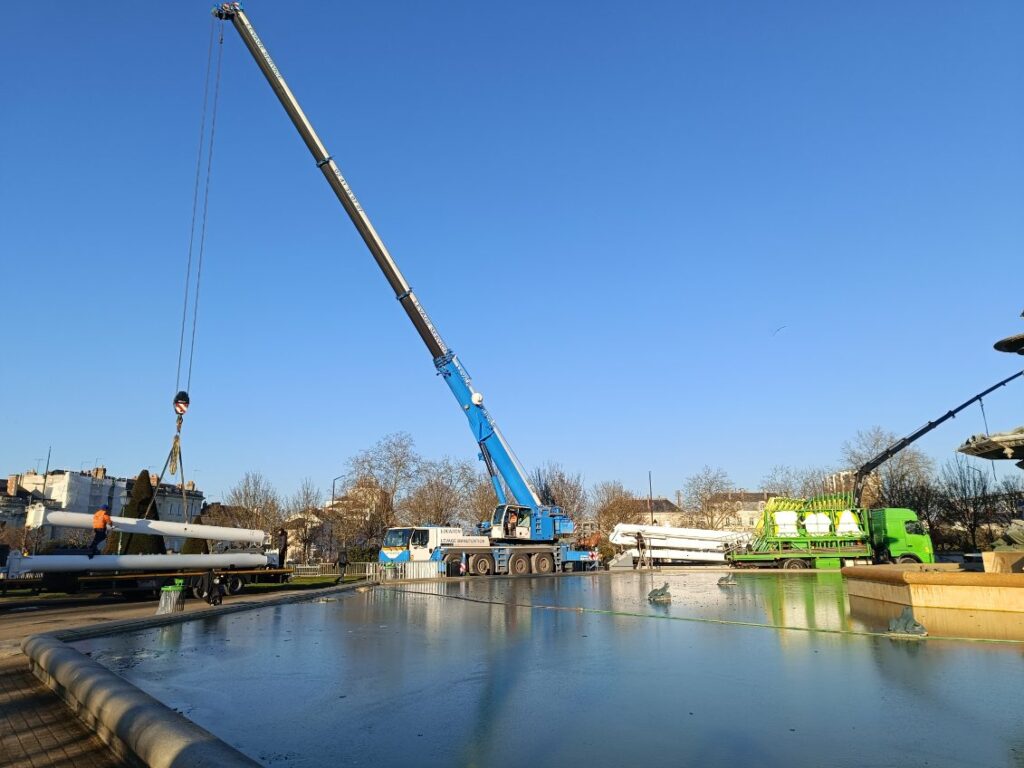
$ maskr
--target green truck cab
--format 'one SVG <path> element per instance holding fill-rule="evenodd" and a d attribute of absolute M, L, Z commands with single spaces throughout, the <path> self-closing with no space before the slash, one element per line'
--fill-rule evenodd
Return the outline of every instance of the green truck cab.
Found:
<path fill-rule="evenodd" d="M 762 519 L 751 541 L 727 554 L 730 563 L 739 567 L 775 567 L 789 569 L 819 568 L 838 568 L 848 564 L 873 562 L 934 563 L 934 549 L 930 538 L 916 514 L 910 509 L 888 508 L 870 510 L 852 508 L 849 494 L 832 494 L 805 499 L 775 497 L 767 502 Z"/>
<path fill-rule="evenodd" d="M 921 563 L 935 563 L 933 544 L 924 526 L 914 511 L 903 508 L 871 509 L 869 513 L 871 543 L 876 562 Z"/>

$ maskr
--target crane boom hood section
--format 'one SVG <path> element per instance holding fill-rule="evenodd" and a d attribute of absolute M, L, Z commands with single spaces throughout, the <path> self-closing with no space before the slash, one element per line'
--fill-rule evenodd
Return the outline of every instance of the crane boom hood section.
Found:
<path fill-rule="evenodd" d="M 277 96 L 329 184 L 359 233 L 432 356 L 436 370 L 443 377 L 466 416 L 480 449 L 480 457 L 485 463 L 500 504 L 492 523 L 506 519 L 507 511 L 503 508 L 511 502 L 534 510 L 536 526 L 530 538 L 550 540 L 573 533 L 573 523 L 558 507 L 543 505 L 528 480 L 527 475 L 483 404 L 483 397 L 473 390 L 470 376 L 442 339 L 374 228 L 351 188 L 308 120 L 238 2 L 217 6 L 212 13 L 219 19 L 231 22 Z M 492 528 L 492 536 L 500 537 L 501 524 Z"/>

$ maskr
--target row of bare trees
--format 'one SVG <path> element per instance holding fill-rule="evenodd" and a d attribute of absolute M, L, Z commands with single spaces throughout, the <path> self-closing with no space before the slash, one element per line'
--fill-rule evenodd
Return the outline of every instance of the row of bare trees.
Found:
<path fill-rule="evenodd" d="M 399 525 L 449 525 L 470 529 L 480 521 L 490 519 L 498 499 L 490 479 L 480 468 L 479 463 L 448 457 L 429 459 L 417 453 L 413 438 L 404 432 L 388 435 L 348 460 L 340 495 L 327 501 L 314 482 L 307 478 L 290 498 L 281 496 L 260 472 L 248 472 L 229 492 L 224 502 L 232 511 L 235 525 L 271 530 L 284 526 L 288 530 L 291 546 L 300 546 L 305 559 L 313 553 L 328 559 L 343 548 L 368 551 L 380 546 L 387 529 Z M 535 469 L 530 478 L 543 504 L 556 504 L 577 521 L 592 511 L 609 530 L 617 521 L 639 517 L 629 503 L 635 499 L 620 483 L 600 483 L 588 492 L 580 474 L 568 472 L 554 462 Z"/>
<path fill-rule="evenodd" d="M 399 525 L 448 525 L 468 528 L 490 517 L 496 503 L 495 491 L 478 463 L 447 457 L 432 460 L 417 453 L 412 436 L 395 432 L 348 459 L 341 495 L 329 502 L 314 481 L 305 478 L 296 493 L 283 498 L 260 472 L 248 472 L 230 491 L 225 502 L 236 512 L 235 524 L 272 531 L 285 524 L 293 543 L 307 560 L 312 553 L 331 558 L 343 548 L 371 550 L 380 546 L 387 528 Z M 880 467 L 865 486 L 864 505 L 906 507 L 916 510 L 929 526 L 937 546 L 949 549 L 975 549 L 988 543 L 1018 512 L 1024 500 L 1024 485 L 1018 477 L 996 479 L 987 465 L 958 456 L 937 468 L 932 460 L 915 448 L 905 449 Z M 647 502 L 617 481 L 601 481 L 587 488 L 582 476 L 550 461 L 533 472 L 529 478 L 543 504 L 556 504 L 577 521 L 592 519 L 597 530 L 607 535 L 617 523 L 639 523 L 648 520 Z M 891 444 L 896 437 L 876 427 L 843 444 L 838 464 L 800 469 L 782 465 L 774 466 L 762 480 L 760 492 L 778 496 L 806 497 L 824 492 L 851 491 L 854 469 Z M 685 525 L 715 529 L 736 525 L 738 489 L 724 469 L 707 466 L 685 479 L 681 494 Z"/>
<path fill-rule="evenodd" d="M 935 545 L 940 549 L 975 551 L 990 544 L 1015 517 L 1021 517 L 1024 506 L 1024 481 L 1019 473 L 999 478 L 988 463 L 970 459 L 958 454 L 940 466 L 918 449 L 911 447 L 900 452 L 879 467 L 868 479 L 863 491 L 862 504 L 869 507 L 900 507 L 914 509 L 927 524 Z M 761 491 L 772 496 L 805 497 L 823 493 L 852 492 L 855 471 L 895 441 L 895 435 L 876 427 L 858 434 L 842 445 L 840 465 L 802 468 L 780 465 L 773 467 L 761 482 Z M 684 486 L 684 509 L 695 526 L 720 529 L 734 522 L 735 508 L 729 496 L 738 490 L 725 471 L 719 468 L 704 467 L 702 471 L 688 478 Z"/>

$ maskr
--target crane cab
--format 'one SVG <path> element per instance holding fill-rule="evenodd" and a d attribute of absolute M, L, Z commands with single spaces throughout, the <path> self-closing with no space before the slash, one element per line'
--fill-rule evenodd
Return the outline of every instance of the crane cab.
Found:
<path fill-rule="evenodd" d="M 554 542 L 574 533 L 574 522 L 556 506 L 543 506 L 535 508 L 520 505 L 506 504 L 497 507 L 489 524 L 483 524 L 482 531 L 494 541 L 516 542 L 520 541 L 543 542 Z"/>
<path fill-rule="evenodd" d="M 507 541 L 516 540 L 531 540 L 541 537 L 531 535 L 537 521 L 530 507 L 515 505 L 499 505 L 495 510 L 492 519 L 489 534 L 491 539 Z"/>

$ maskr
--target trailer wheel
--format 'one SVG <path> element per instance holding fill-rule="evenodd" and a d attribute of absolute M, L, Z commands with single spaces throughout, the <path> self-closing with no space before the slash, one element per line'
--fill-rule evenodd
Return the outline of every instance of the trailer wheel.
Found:
<path fill-rule="evenodd" d="M 245 585 L 245 581 L 241 576 L 235 575 L 227 577 L 226 586 L 226 590 L 228 594 L 235 595 L 240 594 L 244 589 Z"/>
<path fill-rule="evenodd" d="M 785 569 L 805 569 L 809 568 L 809 563 L 805 560 L 794 558 L 790 558 L 783 561 L 782 568 Z"/>
<path fill-rule="evenodd" d="M 538 574 L 545 575 L 552 574 L 555 568 L 554 557 L 549 553 L 538 553 L 533 556 L 533 571 Z"/>
<path fill-rule="evenodd" d="M 920 562 L 915 556 L 911 555 L 902 555 L 897 558 L 896 561 L 899 564 L 915 564 Z"/>
<path fill-rule="evenodd" d="M 513 575 L 527 575 L 531 573 L 530 559 L 528 555 L 521 553 L 514 553 L 509 560 L 509 573 Z"/>
<path fill-rule="evenodd" d="M 494 559 L 489 555 L 474 555 L 470 561 L 470 570 L 474 575 L 483 576 L 491 576 L 494 572 Z"/>

